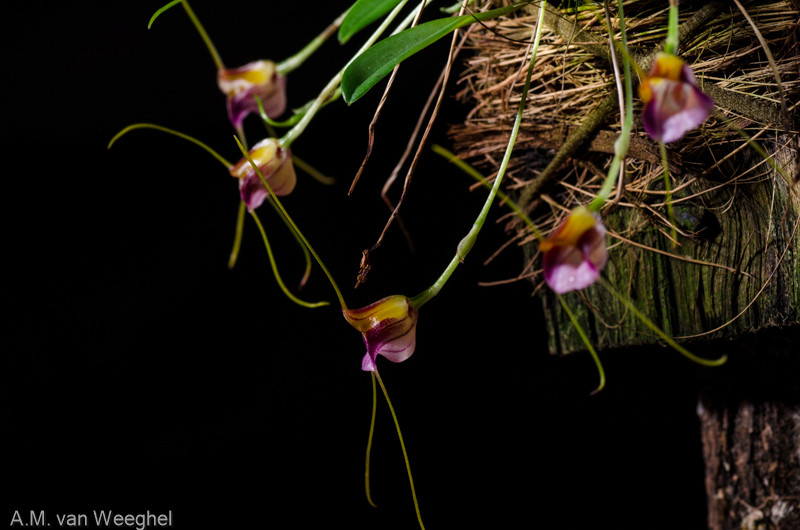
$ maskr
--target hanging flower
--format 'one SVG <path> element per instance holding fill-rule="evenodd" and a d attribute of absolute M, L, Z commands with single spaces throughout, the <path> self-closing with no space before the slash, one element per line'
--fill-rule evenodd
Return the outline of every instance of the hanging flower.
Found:
<path fill-rule="evenodd" d="M 555 292 L 561 294 L 574 290 L 583 289 L 596 281 L 607 260 L 607 252 L 605 244 L 605 229 L 598 214 L 589 211 L 585 206 L 577 206 L 569 215 L 563 223 L 540 244 L 540 250 L 544 253 L 543 264 L 545 281 Z"/>
<path fill-rule="evenodd" d="M 650 137 L 657 141 L 668 143 L 681 139 L 686 132 L 699 126 L 713 110 L 714 101 L 697 87 L 696 79 L 690 67 L 674 54 L 658 53 L 655 58 L 649 75 L 644 78 L 639 87 L 640 96 L 645 105 L 642 116 L 642 120 L 646 131 Z"/>
<path fill-rule="evenodd" d="M 254 145 L 249 154 L 274 192 L 278 196 L 285 196 L 292 192 L 296 184 L 296 177 L 289 150 L 281 147 L 277 139 L 273 138 L 268 138 Z M 261 179 L 247 159 L 243 158 L 229 169 L 230 174 L 239 179 L 239 186 L 241 198 L 250 211 L 259 207 L 269 194 Z"/>
<path fill-rule="evenodd" d="M 394 295 L 380 300 L 363 308 L 351 310 L 347 309 L 343 310 L 344 316 L 348 323 L 361 333 L 367 350 L 362 360 L 362 371 L 376 371 L 375 363 L 377 355 L 382 355 L 390 361 L 396 363 L 404 361 L 413 354 L 415 347 L 416 328 L 418 313 L 407 297 L 400 295 Z"/>
<path fill-rule="evenodd" d="M 286 79 L 276 71 L 276 64 L 271 61 L 259 60 L 235 69 L 223 69 L 218 71 L 218 85 L 221 91 L 226 94 L 229 117 L 235 128 L 240 130 L 244 118 L 251 113 L 258 112 L 258 106 L 255 95 L 261 99 L 266 114 L 271 118 L 278 117 L 286 110 Z"/>

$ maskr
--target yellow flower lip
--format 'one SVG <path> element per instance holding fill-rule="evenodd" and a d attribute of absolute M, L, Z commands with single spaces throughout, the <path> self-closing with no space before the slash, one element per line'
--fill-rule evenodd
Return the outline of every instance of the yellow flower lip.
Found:
<path fill-rule="evenodd" d="M 281 149 L 277 139 L 273 138 L 268 138 L 256 144 L 250 151 L 249 155 L 265 176 L 267 178 L 277 170 L 284 161 L 279 150 Z M 231 167 L 229 171 L 232 176 L 241 179 L 246 177 L 254 172 L 251 165 L 247 159 L 243 157 L 241 160 Z"/>
<path fill-rule="evenodd" d="M 276 196 L 284 196 L 290 194 L 293 190 L 297 181 L 289 150 L 282 147 L 276 138 L 267 138 L 258 143 L 249 151 L 249 155 Z M 229 169 L 230 174 L 239 180 L 239 186 L 241 197 L 249 209 L 253 211 L 260 206 L 269 194 L 269 192 L 247 158 L 244 157 Z"/>
<path fill-rule="evenodd" d="M 271 61 L 259 60 L 248 64 L 238 68 L 231 69 L 219 70 L 218 75 L 218 83 L 221 91 L 230 97 L 234 96 L 254 86 L 265 85 L 272 82 L 272 79 L 275 73 L 275 63 Z"/>
<path fill-rule="evenodd" d="M 594 228 L 598 222 L 595 215 L 584 206 L 577 206 L 569 215 L 565 221 L 556 231 L 551 234 L 539 245 L 542 252 L 546 252 L 555 247 L 565 247 L 576 246 L 579 240 L 587 230 Z"/>
<path fill-rule="evenodd" d="M 683 69 L 685 62 L 677 56 L 672 54 L 667 54 L 662 52 L 657 54 L 654 60 L 649 77 L 663 78 L 675 81 L 681 81 Z"/>
<path fill-rule="evenodd" d="M 284 112 L 286 107 L 286 78 L 279 74 L 275 63 L 267 60 L 258 60 L 238 68 L 218 70 L 217 81 L 219 89 L 226 95 L 229 118 L 235 128 L 239 129 L 242 125 L 244 118 L 250 114 L 259 112 L 257 98 L 261 100 L 264 111 L 270 118 L 275 118 Z"/>
<path fill-rule="evenodd" d="M 607 251 L 605 243 L 605 228 L 598 214 L 591 212 L 585 205 L 574 208 L 564 222 L 539 245 L 542 252 L 542 268 L 545 281 L 552 290 L 560 294 L 575 290 L 586 288 L 597 280 L 607 260 Z"/>
<path fill-rule="evenodd" d="M 664 80 L 675 81 L 684 81 L 684 61 L 677 56 L 660 52 L 656 56 L 653 62 L 649 75 L 643 78 L 639 86 L 639 92 L 640 98 L 645 104 L 652 100 L 653 94 L 651 85 L 660 83 Z"/>
<path fill-rule="evenodd" d="M 371 329 L 382 322 L 393 320 L 398 320 L 409 317 L 410 305 L 407 297 L 400 295 L 394 295 L 382 299 L 369 305 L 359 309 L 349 309 L 344 311 L 344 315 L 348 322 L 358 331 L 362 333 Z"/>

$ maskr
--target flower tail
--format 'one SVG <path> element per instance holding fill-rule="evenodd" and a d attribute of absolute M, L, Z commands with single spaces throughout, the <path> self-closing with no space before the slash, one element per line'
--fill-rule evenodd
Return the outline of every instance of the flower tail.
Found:
<path fill-rule="evenodd" d="M 369 432 L 366 451 L 365 466 L 365 492 L 368 503 L 374 508 L 378 507 L 371 498 L 370 477 L 370 471 L 371 451 L 374 433 L 377 404 L 377 394 L 375 372 L 371 372 L 372 390 L 372 409 Z"/>
<path fill-rule="evenodd" d="M 421 514 L 413 480 L 411 469 L 404 441 L 397 416 L 391 402 L 385 386 L 376 369 L 373 373 L 381 388 L 392 416 L 397 432 L 402 451 L 409 480 L 410 487 L 414 505 L 417 517 L 421 530 L 425 530 L 425 528 L 421 518 Z"/>

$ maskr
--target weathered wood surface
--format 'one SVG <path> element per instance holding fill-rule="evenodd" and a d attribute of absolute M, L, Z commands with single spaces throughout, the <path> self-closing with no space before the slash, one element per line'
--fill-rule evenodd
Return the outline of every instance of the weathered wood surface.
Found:
<path fill-rule="evenodd" d="M 675 204 L 675 215 L 680 229 L 692 237 L 677 236 L 680 246 L 673 248 L 662 224 L 654 222 L 652 212 L 647 209 L 618 208 L 604 218 L 610 231 L 625 235 L 628 228 L 640 226 L 640 230 L 626 237 L 638 244 L 678 256 L 673 257 L 627 244 L 616 244 L 615 238 L 609 237 L 609 262 L 603 275 L 619 293 L 623 293 L 668 334 L 674 337 L 701 335 L 705 338 L 730 338 L 764 329 L 789 326 L 800 322 L 800 232 L 797 228 L 800 211 L 800 187 L 794 186 L 792 192 L 786 181 L 771 170 L 761 176 L 720 186 L 721 182 L 699 178 L 688 188 L 691 194 L 703 193 L 702 197 Z M 596 346 L 602 349 L 659 342 L 655 336 L 601 285 L 596 285 L 569 297 L 569 304 Z M 586 349 L 554 295 L 546 292 L 544 299 L 551 331 L 550 345 L 552 352 L 563 353 Z M 752 165 L 756 161 L 751 154 L 734 163 Z M 784 159 L 784 166 L 793 175 L 793 161 Z"/>
<path fill-rule="evenodd" d="M 748 530 L 795 530 L 800 528 L 800 358 L 797 354 L 797 341 L 785 333 L 769 333 L 736 340 L 736 358 L 722 371 L 710 370 L 698 407 L 706 472 L 706 484 L 708 511 L 708 525 L 711 530 L 743 529 Z"/>
<path fill-rule="evenodd" d="M 693 65 L 724 56 L 721 62 L 698 76 L 701 85 L 729 115 L 742 117 L 739 126 L 768 125 L 757 140 L 786 172 L 788 180 L 769 167 L 751 147 L 730 153 L 740 144 L 718 127 L 688 150 L 686 141 L 675 143 L 669 163 L 673 179 L 678 246 L 672 246 L 665 223 L 664 195 L 643 193 L 640 181 L 626 191 L 617 206 L 603 213 L 609 232 L 609 260 L 602 277 L 665 332 L 709 360 L 728 353 L 730 360 L 724 367 L 707 370 L 698 405 L 705 464 L 710 530 L 800 530 L 800 311 L 800 195 L 798 153 L 797 54 L 797 1 L 742 1 L 750 13 L 760 12 L 759 24 L 783 70 L 783 89 L 794 94 L 787 99 L 789 119 L 783 116 L 774 94 L 749 94 L 750 90 L 773 82 L 772 72 L 734 88 L 729 81 L 766 64 L 755 35 L 733 2 L 681 2 L 682 11 L 694 13 L 681 22 L 681 51 L 698 54 L 684 58 Z M 554 43 L 573 43 L 542 57 L 563 57 L 565 62 L 541 60 L 552 69 L 539 80 L 544 88 L 530 97 L 512 166 L 520 172 L 513 192 L 523 206 L 534 210 L 548 201 L 572 206 L 586 197 L 560 182 L 567 175 L 602 173 L 615 133 L 609 129 L 617 111 L 606 111 L 595 120 L 596 110 L 617 106 L 609 96 L 612 85 L 601 76 L 571 90 L 598 90 L 572 104 L 578 109 L 587 98 L 594 103 L 580 121 L 569 121 L 570 106 L 548 100 L 548 93 L 571 86 L 568 74 L 588 54 L 597 70 L 609 72 L 607 41 L 592 30 L 549 7 L 545 20 Z M 523 56 L 502 49 L 492 37 L 475 40 L 478 55 L 466 77 L 476 104 L 464 125 L 453 129 L 458 155 L 474 160 L 495 160 L 505 148 L 511 104 L 498 104 L 490 80 L 500 85 L 516 76 L 502 67 Z M 601 356 L 610 356 L 616 348 L 664 343 L 600 283 L 564 297 Z M 552 354 L 585 351 L 584 343 L 558 301 L 546 287 L 542 292 Z M 647 191 L 664 191 L 653 144 L 649 149 L 636 145 L 645 135 L 634 135 L 629 161 L 637 175 L 648 174 Z M 645 36 L 631 54 L 646 72 L 656 47 Z M 504 25 L 505 33 L 524 42 L 533 24 Z M 526 265 L 539 268 L 538 242 L 526 247 Z M 629 16 L 648 3 L 627 2 L 625 9 Z M 530 5 L 528 16 L 538 13 L 536 4 Z M 705 171 L 721 159 L 718 169 Z M 540 193 L 553 194 L 542 202 Z M 558 115 L 561 123 L 547 122 Z"/>

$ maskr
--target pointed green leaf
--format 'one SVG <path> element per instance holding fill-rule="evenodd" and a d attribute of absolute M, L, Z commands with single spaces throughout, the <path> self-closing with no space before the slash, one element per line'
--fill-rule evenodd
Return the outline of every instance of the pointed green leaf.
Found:
<path fill-rule="evenodd" d="M 350 105 L 364 95 L 399 63 L 455 30 L 478 21 L 490 20 L 512 12 L 529 2 L 521 2 L 505 7 L 485 12 L 434 20 L 411 28 L 378 42 L 355 59 L 347 68 L 343 75 L 342 86 L 345 101 Z"/>
<path fill-rule="evenodd" d="M 403 0 L 358 0 L 348 11 L 338 31 L 338 39 L 341 44 L 345 43 L 354 35 L 359 31 L 387 13 Z"/>

